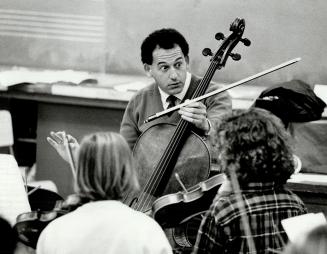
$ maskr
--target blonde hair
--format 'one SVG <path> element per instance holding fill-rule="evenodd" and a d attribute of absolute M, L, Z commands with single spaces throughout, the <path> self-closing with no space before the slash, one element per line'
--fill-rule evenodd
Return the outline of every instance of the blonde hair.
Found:
<path fill-rule="evenodd" d="M 76 193 L 82 198 L 90 200 L 106 200 L 110 199 L 115 200 L 120 200 L 131 191 L 137 190 L 139 186 L 135 171 L 133 165 L 131 152 L 126 141 L 120 134 L 111 132 L 98 132 L 84 137 L 81 143 L 78 158 L 77 172 L 75 186 Z"/>

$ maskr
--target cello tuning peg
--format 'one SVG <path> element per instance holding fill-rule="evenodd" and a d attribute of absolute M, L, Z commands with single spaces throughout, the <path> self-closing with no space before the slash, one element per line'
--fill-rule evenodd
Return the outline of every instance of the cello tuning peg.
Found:
<path fill-rule="evenodd" d="M 241 55 L 237 53 L 230 53 L 230 55 L 234 61 L 239 61 L 241 59 Z"/>
<path fill-rule="evenodd" d="M 225 37 L 223 33 L 220 32 L 215 34 L 215 39 L 217 40 L 221 40 L 225 39 Z"/>
<path fill-rule="evenodd" d="M 240 41 L 246 46 L 250 46 L 251 45 L 251 41 L 250 40 L 246 38 L 242 38 Z"/>
<path fill-rule="evenodd" d="M 212 56 L 213 54 L 211 50 L 212 49 L 206 48 L 204 50 L 203 48 L 202 54 L 205 56 Z"/>

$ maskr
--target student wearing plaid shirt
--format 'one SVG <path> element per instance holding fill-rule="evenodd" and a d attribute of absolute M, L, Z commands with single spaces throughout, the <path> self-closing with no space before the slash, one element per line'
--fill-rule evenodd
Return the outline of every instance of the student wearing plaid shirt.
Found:
<path fill-rule="evenodd" d="M 286 182 L 294 171 L 293 152 L 289 135 L 278 118 L 266 110 L 255 108 L 244 111 L 236 111 L 226 117 L 218 128 L 215 142 L 221 170 L 226 174 L 227 180 L 220 189 L 210 208 L 203 219 L 198 234 L 194 250 L 195 254 L 204 253 L 208 254 L 213 253 L 272 253 L 276 251 L 281 251 L 288 240 L 287 236 L 281 225 L 281 220 L 306 213 L 306 208 L 301 200 L 284 186 Z M 240 191 L 240 195 L 236 196 L 230 182 L 232 172 L 236 176 Z M 255 248 L 249 249 L 249 239 L 253 242 Z M 242 223 L 241 214 L 246 218 L 247 223 Z M 250 233 L 245 229 L 248 225 Z"/>

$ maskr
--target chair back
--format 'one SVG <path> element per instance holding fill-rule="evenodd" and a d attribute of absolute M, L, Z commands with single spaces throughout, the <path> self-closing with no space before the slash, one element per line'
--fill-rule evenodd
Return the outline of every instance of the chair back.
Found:
<path fill-rule="evenodd" d="M 0 110 L 0 147 L 8 147 L 10 151 L 11 154 L 13 154 L 13 149 L 12 149 L 14 142 L 13 131 L 12 122 L 12 118 L 10 112 L 6 110 Z"/>
<path fill-rule="evenodd" d="M 11 225 L 15 224 L 17 216 L 22 213 L 28 212 L 32 211 L 29 203 L 27 194 L 21 174 L 17 163 L 13 155 L 7 154 L 0 154 L 0 215 L 9 221 Z"/>

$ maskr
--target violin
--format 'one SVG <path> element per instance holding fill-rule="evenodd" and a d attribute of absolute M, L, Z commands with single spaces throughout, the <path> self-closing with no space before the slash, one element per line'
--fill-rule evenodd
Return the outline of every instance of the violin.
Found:
<path fill-rule="evenodd" d="M 210 205 L 212 201 L 216 195 L 220 186 L 225 180 L 225 174 L 217 174 L 204 181 L 201 182 L 187 190 L 181 191 L 171 194 L 163 196 L 155 200 L 152 207 L 153 217 L 162 227 L 167 228 L 175 226 L 183 223 L 187 221 L 191 218 L 208 210 Z"/>
<path fill-rule="evenodd" d="M 55 205 L 50 210 L 42 209 L 42 207 L 36 208 L 31 205 L 33 211 L 21 214 L 17 216 L 16 223 L 14 226 L 14 228 L 18 234 L 19 240 L 29 247 L 36 249 L 37 242 L 40 235 L 46 226 L 54 220 L 74 210 L 85 202 L 81 199 L 75 194 L 68 196 L 66 200 L 64 200 L 60 197 L 55 201 Z"/>
<path fill-rule="evenodd" d="M 15 223 L 14 228 L 18 234 L 18 239 L 26 245 L 35 249 L 36 249 L 37 242 L 40 235 L 43 230 L 50 222 L 59 217 L 67 213 L 66 211 L 58 209 L 58 210 L 47 211 L 43 211 L 39 210 L 21 214 L 17 216 L 16 225 Z"/>
<path fill-rule="evenodd" d="M 32 211 L 18 215 L 14 227 L 18 235 L 19 240 L 26 245 L 35 249 L 40 235 L 43 230 L 49 223 L 63 215 L 64 215 L 74 210 L 78 207 L 87 202 L 88 201 L 75 194 L 68 196 L 66 200 L 56 193 L 50 190 L 35 188 L 31 190 L 32 187 L 27 186 L 27 194 Z M 64 139 L 66 139 L 66 147 L 69 159 L 70 168 L 72 171 L 73 177 L 76 178 L 76 169 L 73 158 L 72 153 L 66 133 L 64 133 Z"/>

